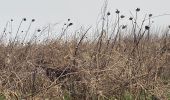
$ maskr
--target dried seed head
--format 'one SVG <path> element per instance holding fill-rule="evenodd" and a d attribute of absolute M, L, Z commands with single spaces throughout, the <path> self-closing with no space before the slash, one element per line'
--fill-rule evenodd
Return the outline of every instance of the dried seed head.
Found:
<path fill-rule="evenodd" d="M 36 21 L 34 20 L 36 19 L 32 19 L 32 22 Z"/>
<path fill-rule="evenodd" d="M 115 13 L 119 14 L 121 12 L 117 9 Z"/>
<path fill-rule="evenodd" d="M 122 15 L 119 17 L 123 18 L 126 16 Z"/>
<path fill-rule="evenodd" d="M 130 16 L 129 20 L 133 20 L 132 16 L 131 18 Z"/>
<path fill-rule="evenodd" d="M 11 23 L 13 20 L 14 19 L 11 19 Z"/>
<path fill-rule="evenodd" d="M 152 17 L 152 14 L 149 14 L 149 17 Z"/>
<path fill-rule="evenodd" d="M 123 24 L 122 29 L 124 29 L 128 26 L 126 25 L 124 25 Z"/>
<path fill-rule="evenodd" d="M 167 27 L 170 28 L 170 25 Z"/>
<path fill-rule="evenodd" d="M 70 18 L 67 20 L 70 21 Z"/>
<path fill-rule="evenodd" d="M 140 10 L 140 8 L 136 8 L 136 12 L 139 12 Z"/>
<path fill-rule="evenodd" d="M 107 16 L 111 15 L 110 14 L 110 12 L 107 12 Z"/>
<path fill-rule="evenodd" d="M 145 30 L 149 30 L 151 28 L 149 26 L 145 26 Z"/>
<path fill-rule="evenodd" d="M 26 18 L 21 19 L 24 21 L 26 21 Z"/>
<path fill-rule="evenodd" d="M 69 23 L 68 27 L 69 26 L 72 26 L 73 24 L 74 23 Z"/>
<path fill-rule="evenodd" d="M 41 32 L 40 28 L 39 30 L 38 28 L 37 32 Z"/>

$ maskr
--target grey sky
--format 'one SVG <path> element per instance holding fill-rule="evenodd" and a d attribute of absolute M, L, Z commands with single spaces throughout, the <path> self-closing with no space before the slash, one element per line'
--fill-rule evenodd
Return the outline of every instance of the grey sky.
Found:
<path fill-rule="evenodd" d="M 95 24 L 97 17 L 100 12 L 104 0 L 0 0 L 0 25 L 5 24 L 5 21 L 9 20 L 12 18 L 17 21 L 24 17 L 30 18 L 35 18 L 38 26 L 42 26 L 50 22 L 52 23 L 59 22 L 66 20 L 68 19 L 66 18 L 71 18 L 75 24 L 75 26 L 84 25 L 88 25 Z M 109 4 L 108 9 L 109 9 L 111 13 L 115 12 L 115 9 L 120 9 L 122 13 L 129 15 L 129 11 L 132 11 L 137 7 L 141 8 L 141 14 L 149 13 L 153 13 L 153 15 L 157 15 L 166 13 L 170 13 L 170 0 L 108 0 Z M 165 25 L 170 24 L 170 16 L 166 16 L 158 18 L 154 20 L 161 25 Z"/>

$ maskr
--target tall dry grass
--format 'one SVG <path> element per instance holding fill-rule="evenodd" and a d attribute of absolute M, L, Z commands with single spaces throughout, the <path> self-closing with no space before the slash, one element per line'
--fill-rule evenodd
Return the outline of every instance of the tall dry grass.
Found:
<path fill-rule="evenodd" d="M 23 40 L 17 40 L 22 22 L 27 20 L 23 18 L 14 39 L 10 39 L 7 44 L 3 42 L 7 33 L 5 30 L 1 37 L 0 54 L 0 92 L 3 97 L 9 100 L 17 99 L 18 100 L 24 99 L 41 100 L 45 99 L 52 100 L 119 100 L 168 100 L 168 94 L 170 91 L 170 39 L 169 31 L 170 27 L 167 27 L 158 37 L 158 34 L 153 34 L 152 26 L 150 22 L 152 15 L 146 16 L 143 20 L 141 26 L 137 22 L 137 16 L 140 9 L 136 9 L 135 17 L 132 16 L 128 21 L 132 22 L 131 27 L 125 25 L 120 22 L 126 16 L 122 16 L 118 9 L 114 15 L 117 16 L 113 24 L 110 17 L 112 13 L 108 12 L 105 4 L 99 26 L 96 30 L 97 35 L 91 39 L 87 39 L 90 33 L 91 28 L 83 29 L 77 34 L 68 40 L 63 39 L 67 31 L 73 24 L 69 21 L 65 28 L 64 27 L 59 38 L 53 39 L 48 39 L 39 42 L 39 37 L 33 37 L 36 35 L 36 31 L 30 40 L 26 42 L 26 37 L 29 33 L 30 25 L 24 36 Z M 40 36 L 44 31 L 39 29 Z M 148 17 L 149 19 L 149 25 L 148 22 Z"/>

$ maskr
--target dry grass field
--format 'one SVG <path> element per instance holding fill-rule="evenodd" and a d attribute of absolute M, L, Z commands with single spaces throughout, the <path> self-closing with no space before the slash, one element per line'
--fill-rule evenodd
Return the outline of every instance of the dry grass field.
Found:
<path fill-rule="evenodd" d="M 156 33 L 156 31 L 152 30 L 152 23 L 149 21 L 153 18 L 152 14 L 147 15 L 142 21 L 142 25 L 137 23 L 137 15 L 140 10 L 138 7 L 135 12 L 135 17 L 126 18 L 118 9 L 115 13 L 111 13 L 104 10 L 99 26 L 95 31 L 96 35 L 94 35 L 93 39 L 89 38 L 87 34 L 94 34 L 94 33 L 90 33 L 91 28 L 83 29 L 70 39 L 66 40 L 64 38 L 69 29 L 73 24 L 69 19 L 59 37 L 55 39 L 45 39 L 39 42 L 38 37 L 30 39 L 30 41 L 26 42 L 26 38 L 29 33 L 26 29 L 26 31 L 22 41 L 17 39 L 20 34 L 20 26 L 18 27 L 18 31 L 13 39 L 9 40 L 5 45 L 4 41 L 8 33 L 5 29 L 1 34 L 0 51 L 0 100 L 168 100 L 170 89 L 170 32 L 169 34 L 170 26 L 168 26 L 163 30 Z M 122 24 L 120 21 L 125 18 L 132 22 L 130 26 Z M 117 16 L 113 24 L 109 19 L 113 14 Z M 36 31 L 43 35 L 43 28 Z M 28 19 L 22 19 L 21 24 L 22 25 Z M 33 23 L 34 19 L 30 22 Z"/>

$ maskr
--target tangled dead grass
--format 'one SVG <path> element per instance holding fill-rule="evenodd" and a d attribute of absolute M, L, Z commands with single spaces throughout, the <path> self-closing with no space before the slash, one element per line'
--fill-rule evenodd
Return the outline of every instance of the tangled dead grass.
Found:
<path fill-rule="evenodd" d="M 5 46 L 1 45 L 0 50 L 0 66 L 1 70 L 0 85 L 1 92 L 7 97 L 18 98 L 37 98 L 41 99 L 46 98 L 57 99 L 61 99 L 67 95 L 75 99 L 97 99 L 101 98 L 105 99 L 109 99 L 113 98 L 122 99 L 126 93 L 129 93 L 134 99 L 147 98 L 150 96 L 156 96 L 157 98 L 166 99 L 169 90 L 170 54 L 170 39 L 168 39 L 167 47 L 165 51 L 162 51 L 162 43 L 163 39 L 161 38 L 159 39 L 154 39 L 150 41 L 143 40 L 135 51 L 131 52 L 134 47 L 132 43 L 128 40 L 124 39 L 121 40 L 121 44 L 115 46 L 112 50 L 110 49 L 105 50 L 105 44 L 102 45 L 100 53 L 95 52 L 96 47 L 95 43 L 91 44 L 90 43 L 82 42 L 79 48 L 77 55 L 74 57 L 72 53 L 74 50 L 77 43 L 73 41 L 68 42 L 65 44 L 60 44 L 55 41 L 51 41 L 45 45 L 41 44 L 31 44 L 15 46 L 10 52 L 10 46 Z M 66 68 L 66 67 L 72 69 L 68 73 Z M 53 79 L 49 78 L 52 74 Z M 47 68 L 52 70 L 53 71 L 47 70 Z M 64 74 L 60 73 L 61 70 Z"/>
<path fill-rule="evenodd" d="M 145 19 L 141 22 L 143 22 L 141 26 L 137 24 L 137 17 L 135 18 L 131 17 L 129 20 L 133 22 L 132 29 L 128 30 L 126 25 L 121 25 L 120 20 L 126 16 L 120 16 L 120 11 L 117 9 L 116 14 L 117 17 L 115 26 L 110 26 L 109 21 L 110 12 L 103 16 L 101 21 L 102 25 L 97 31 L 98 35 L 95 35 L 94 39 L 86 39 L 88 33 L 90 28 L 84 31 L 83 30 L 79 32 L 80 37 L 76 38 L 76 36 L 68 40 L 62 39 L 69 27 L 73 25 L 73 23 L 67 25 L 65 29 L 64 28 L 59 39 L 47 39 L 47 41 L 37 42 L 38 38 L 33 38 L 28 42 L 24 42 L 26 38 L 27 32 L 23 41 L 17 41 L 17 38 L 20 26 L 19 25 L 18 31 L 14 40 L 10 41 L 6 44 L 3 43 L 4 34 L 2 34 L 0 45 L 0 98 L 4 98 L 10 100 L 14 99 L 19 100 L 23 99 L 28 100 L 30 99 L 39 100 L 47 99 L 52 100 L 167 100 L 170 89 L 170 40 L 169 31 L 170 27 L 160 36 L 152 34 L 150 30 L 151 24 L 144 26 Z M 136 14 L 141 10 L 137 7 Z M 43 34 L 43 30 L 37 30 Z M 102 12 L 106 13 L 106 9 Z M 111 32 L 107 29 L 111 28 Z M 151 20 L 151 15 L 148 16 Z"/>

